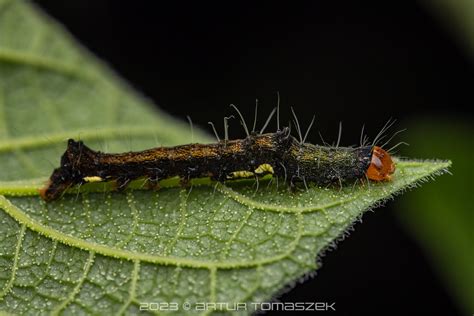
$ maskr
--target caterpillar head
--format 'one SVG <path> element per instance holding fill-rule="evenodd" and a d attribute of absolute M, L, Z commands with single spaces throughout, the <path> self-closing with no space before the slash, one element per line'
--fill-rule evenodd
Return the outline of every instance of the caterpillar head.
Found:
<path fill-rule="evenodd" d="M 391 180 L 391 176 L 395 171 L 395 166 L 389 153 L 380 147 L 375 145 L 372 150 L 372 155 L 370 164 L 366 172 L 367 177 L 371 180 L 376 181 L 387 181 Z"/>

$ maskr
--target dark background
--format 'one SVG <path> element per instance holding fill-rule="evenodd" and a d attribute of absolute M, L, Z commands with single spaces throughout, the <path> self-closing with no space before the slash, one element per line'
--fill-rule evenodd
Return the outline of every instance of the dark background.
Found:
<path fill-rule="evenodd" d="M 290 104 L 294 106 L 303 126 L 307 125 L 313 114 L 317 114 L 316 127 L 308 140 L 321 143 L 316 129 L 331 143 L 337 138 L 338 122 L 344 121 L 342 144 L 357 144 L 362 124 L 366 123 L 366 131 L 373 136 L 390 117 L 401 120 L 427 116 L 459 117 L 471 115 L 468 109 L 473 103 L 472 85 L 474 73 L 465 53 L 439 21 L 415 1 L 401 0 L 391 6 L 385 1 L 346 2 L 316 1 L 304 4 L 289 2 L 282 7 L 275 3 L 244 5 L 237 2 L 223 2 L 219 5 L 198 3 L 141 1 L 67 1 L 37 0 L 39 5 L 63 24 L 82 43 L 168 113 L 184 119 L 188 113 L 196 124 L 208 129 L 207 121 L 215 121 L 222 134 L 222 117 L 231 113 L 230 103 L 237 104 L 246 118 L 251 121 L 256 97 L 262 114 L 260 126 L 276 102 L 276 90 L 281 94 L 282 121 L 288 121 Z M 316 277 L 310 279 L 278 297 L 282 302 L 319 301 L 336 302 L 337 315 L 396 314 L 457 315 L 459 311 L 417 244 L 394 216 L 393 202 L 363 216 L 363 225 L 358 223 L 348 239 L 339 243 L 337 251 L 327 251 Z M 236 121 L 231 121 L 231 137 L 243 137 L 243 132 Z M 399 123 L 394 129 L 404 128 Z"/>

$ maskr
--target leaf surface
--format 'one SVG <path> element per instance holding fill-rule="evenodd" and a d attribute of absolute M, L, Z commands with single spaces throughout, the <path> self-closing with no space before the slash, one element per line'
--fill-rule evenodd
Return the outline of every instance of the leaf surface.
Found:
<path fill-rule="evenodd" d="M 247 181 L 213 185 L 194 185 L 191 190 L 173 187 L 155 191 L 136 190 L 123 193 L 99 192 L 67 195 L 61 200 L 46 204 L 37 197 L 37 189 L 59 163 L 67 138 L 80 138 L 93 148 L 110 152 L 118 152 L 191 142 L 191 134 L 187 126 L 156 109 L 118 78 L 106 67 L 78 46 L 61 27 L 24 2 L 1 0 L 0 5 L 0 175 L 0 310 L 11 313 L 93 314 L 137 313 L 141 303 L 175 302 L 180 306 L 178 313 L 202 314 L 211 312 L 196 310 L 196 302 L 264 302 L 302 276 L 317 268 L 316 255 L 335 241 L 365 210 L 373 208 L 396 193 L 445 170 L 451 162 L 437 161 L 398 161 L 394 182 L 351 187 L 341 189 L 312 187 L 296 194 L 275 183 L 261 183 L 258 191 Z M 194 141 L 210 141 L 206 135 L 195 130 Z M 194 305 L 187 312 L 183 308 L 186 301 Z"/>

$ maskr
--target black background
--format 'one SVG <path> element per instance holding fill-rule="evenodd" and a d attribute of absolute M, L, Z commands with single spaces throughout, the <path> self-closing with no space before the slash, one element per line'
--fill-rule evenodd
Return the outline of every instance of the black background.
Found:
<path fill-rule="evenodd" d="M 313 114 L 317 114 L 316 127 L 328 142 L 336 140 L 339 120 L 344 124 L 342 144 L 358 143 L 361 125 L 365 123 L 368 134 L 373 136 L 388 118 L 406 119 L 427 116 L 459 117 L 469 114 L 467 108 L 473 104 L 472 87 L 474 73 L 465 53 L 442 24 L 414 1 L 402 0 L 390 5 L 384 1 L 316 1 L 300 4 L 291 1 L 282 6 L 275 3 L 245 5 L 238 2 L 223 2 L 219 4 L 143 1 L 98 1 L 70 0 L 66 1 L 38 0 L 39 5 L 68 28 L 80 42 L 105 61 L 136 88 L 152 99 L 165 111 L 183 119 L 188 113 L 195 123 L 207 129 L 207 121 L 218 122 L 220 130 L 223 116 L 231 113 L 229 103 L 237 104 L 246 118 L 252 119 L 256 97 L 262 113 L 267 114 L 276 103 L 276 90 L 281 94 L 282 120 L 289 119 L 288 107 L 293 104 L 303 125 L 307 125 Z M 278 297 L 281 302 L 315 301 L 337 302 L 335 315 L 393 314 L 454 315 L 460 313 L 422 251 L 407 232 L 399 225 L 390 202 L 384 207 L 364 215 L 362 225 L 358 223 L 349 238 L 339 243 L 337 251 L 328 251 L 316 276 Z M 231 136 L 242 137 L 243 133 L 237 122 L 232 121 Z M 310 135 L 310 142 L 320 142 L 317 131 Z"/>

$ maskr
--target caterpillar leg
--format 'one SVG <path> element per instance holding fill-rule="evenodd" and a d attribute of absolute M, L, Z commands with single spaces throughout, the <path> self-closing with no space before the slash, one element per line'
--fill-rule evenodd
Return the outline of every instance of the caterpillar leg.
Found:
<path fill-rule="evenodd" d="M 180 177 L 180 179 L 179 183 L 182 188 L 189 188 L 191 186 L 191 182 L 189 177 L 185 176 L 187 177 Z"/>
<path fill-rule="evenodd" d="M 130 178 L 118 178 L 115 182 L 115 187 L 114 189 L 119 192 L 123 192 L 127 187 L 131 180 Z"/>
<path fill-rule="evenodd" d="M 288 181 L 288 191 L 292 193 L 296 193 L 297 189 L 297 186 L 295 180 L 294 182 L 294 177 L 290 177 L 292 178 Z"/>
<path fill-rule="evenodd" d="M 340 179 L 339 177 L 337 182 L 339 186 L 339 191 L 342 191 L 343 187 L 343 182 L 341 178 Z"/>
<path fill-rule="evenodd" d="M 256 182 L 254 183 L 256 184 L 255 193 L 257 193 L 259 188 L 259 176 L 260 175 L 256 174 L 254 176 Z"/>
<path fill-rule="evenodd" d="M 146 185 L 148 189 L 152 190 L 157 191 L 160 189 L 161 189 L 161 185 L 159 183 L 159 179 L 157 178 L 149 178 Z"/>

